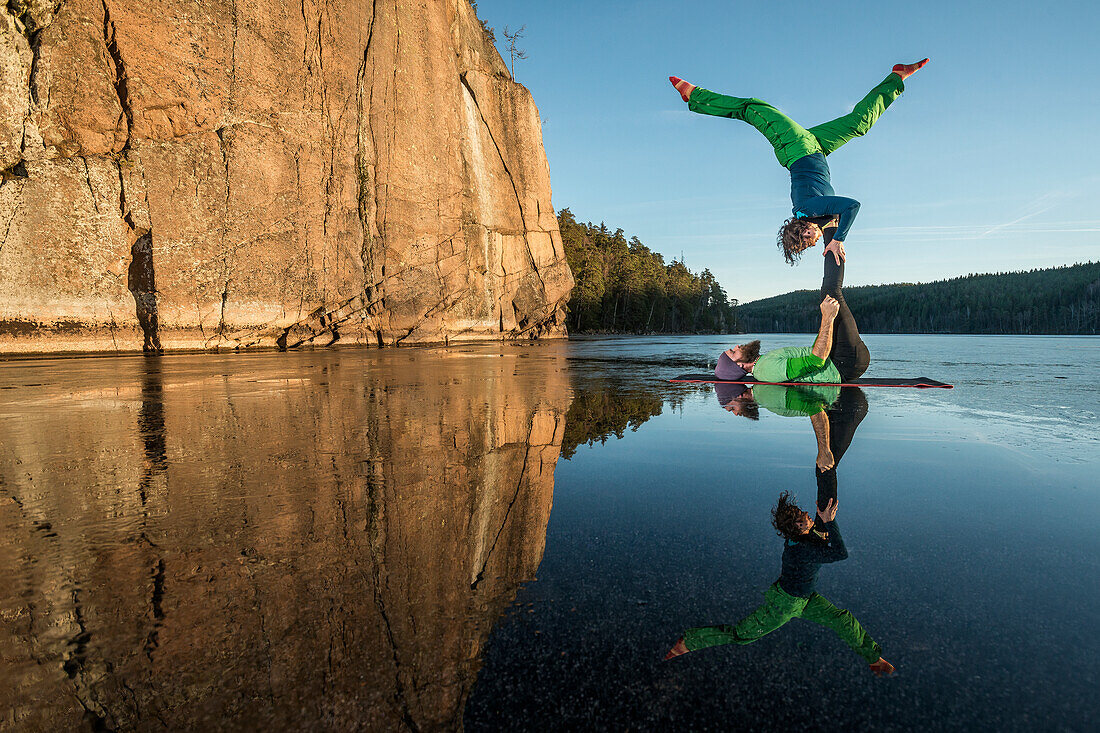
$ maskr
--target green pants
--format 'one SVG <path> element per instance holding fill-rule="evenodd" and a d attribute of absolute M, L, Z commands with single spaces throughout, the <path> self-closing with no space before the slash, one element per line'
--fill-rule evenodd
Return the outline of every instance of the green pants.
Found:
<path fill-rule="evenodd" d="M 808 129 L 802 127 L 771 105 L 759 99 L 726 96 L 700 87 L 695 88 L 688 103 L 689 109 L 694 112 L 746 121 L 762 133 L 773 146 L 777 159 L 786 168 L 801 157 L 816 153 L 830 154 L 853 138 L 864 135 L 887 108 L 904 91 L 904 84 L 900 76 L 892 72 L 856 105 L 852 112 L 836 119 Z"/>
<path fill-rule="evenodd" d="M 847 644 L 870 664 L 878 660 L 881 655 L 881 648 L 866 632 L 855 617 L 847 610 L 839 609 L 818 593 L 813 593 L 808 599 L 787 594 L 775 583 L 765 592 L 765 600 L 762 605 L 734 626 L 722 625 L 688 629 L 683 636 L 687 648 L 691 651 L 724 644 L 748 644 L 779 628 L 795 617 L 817 623 L 831 629 Z"/>

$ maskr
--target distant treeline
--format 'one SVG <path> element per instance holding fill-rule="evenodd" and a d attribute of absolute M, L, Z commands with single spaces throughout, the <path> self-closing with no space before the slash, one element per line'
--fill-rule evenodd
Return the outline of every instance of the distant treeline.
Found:
<path fill-rule="evenodd" d="M 661 332 L 728 333 L 736 330 L 735 301 L 731 301 L 709 270 L 695 275 L 681 262 L 666 263 L 661 254 L 652 251 L 634 236 L 627 240 L 621 228 L 611 232 L 604 224 L 578 223 L 566 207 L 559 212 L 558 219 L 568 264 L 576 281 L 569 303 L 568 327 L 571 332 L 638 333 Z"/>
<path fill-rule="evenodd" d="M 898 284 L 844 288 L 844 296 L 855 316 L 861 332 L 870 333 L 1045 334 L 1100 334 L 1100 261 L 1070 266 L 1021 272 L 972 275 L 924 284 Z M 799 291 L 740 305 L 738 309 L 739 325 L 743 332 L 815 332 L 819 326 L 818 295 L 816 291 Z"/>

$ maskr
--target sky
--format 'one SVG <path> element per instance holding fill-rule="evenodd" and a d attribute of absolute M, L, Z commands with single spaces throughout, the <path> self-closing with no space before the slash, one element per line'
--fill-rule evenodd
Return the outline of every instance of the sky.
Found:
<path fill-rule="evenodd" d="M 847 239 L 846 285 L 933 281 L 967 274 L 1049 267 L 1100 259 L 1100 3 L 1069 0 L 977 2 L 950 0 L 856 2 L 720 1 L 478 0 L 479 16 L 497 31 L 498 47 L 507 57 L 502 30 L 527 26 L 518 44 L 528 57 L 515 63 L 515 79 L 530 89 L 540 112 L 556 210 L 567 206 L 579 220 L 621 228 L 670 260 L 682 257 L 692 271 L 710 268 L 731 297 L 743 302 L 820 285 L 820 244 L 795 269 L 785 264 L 775 244 L 777 229 L 791 210 L 789 176 L 762 135 L 743 122 L 690 113 L 668 81 L 671 74 L 726 95 L 764 98 L 807 128 L 844 114 L 899 63 L 931 58 L 866 136 L 855 139 L 828 157 L 836 194 L 860 200 L 861 210 Z"/>

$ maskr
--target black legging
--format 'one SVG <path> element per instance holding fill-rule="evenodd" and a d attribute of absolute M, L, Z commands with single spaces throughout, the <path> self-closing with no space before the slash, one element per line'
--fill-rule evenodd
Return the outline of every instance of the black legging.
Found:
<path fill-rule="evenodd" d="M 829 357 L 845 382 L 859 377 L 867 370 L 869 363 L 869 351 L 861 338 L 854 318 L 844 299 L 842 291 L 844 272 L 844 263 L 837 264 L 832 253 L 825 253 L 824 274 L 820 294 L 822 300 L 827 294 L 838 300 L 840 308 L 834 322 L 833 345 Z"/>
<path fill-rule="evenodd" d="M 862 390 L 857 387 L 843 387 L 839 399 L 826 411 L 830 433 L 829 445 L 834 461 L 833 467 L 824 472 L 815 466 L 815 471 L 818 489 L 817 502 L 819 508 L 825 509 L 830 499 L 837 500 L 837 484 L 836 469 L 841 459 L 851 443 L 856 430 L 868 411 L 868 402 Z"/>

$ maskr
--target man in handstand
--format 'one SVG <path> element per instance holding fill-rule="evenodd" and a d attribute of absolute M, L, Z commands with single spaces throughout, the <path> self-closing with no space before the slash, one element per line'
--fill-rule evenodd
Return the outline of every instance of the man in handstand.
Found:
<path fill-rule="evenodd" d="M 830 628 L 858 654 L 866 660 L 876 675 L 891 674 L 895 667 L 881 657 L 881 648 L 865 631 L 858 621 L 849 611 L 838 608 L 814 590 L 819 569 L 822 564 L 844 560 L 848 555 L 835 520 L 837 502 L 832 498 L 826 507 L 817 511 L 818 521 L 792 503 L 789 492 L 782 492 L 772 513 L 772 522 L 778 533 L 785 538 L 781 576 L 766 590 L 764 603 L 735 625 L 719 625 L 688 629 L 667 654 L 665 660 L 708 647 L 733 643 L 748 644 L 781 627 L 794 618 L 802 618 Z"/>
<path fill-rule="evenodd" d="M 831 251 L 838 262 L 844 259 L 844 242 L 859 208 L 858 200 L 836 196 L 830 182 L 830 172 L 826 157 L 851 139 L 865 134 L 885 110 L 904 91 L 904 80 L 928 63 L 927 58 L 915 63 L 894 65 L 891 73 L 847 114 L 839 118 L 808 129 L 803 128 L 771 105 L 759 99 L 726 96 L 691 84 L 675 76 L 668 77 L 692 112 L 746 121 L 760 131 L 772 145 L 779 162 L 790 171 L 793 217 L 785 221 L 778 233 L 778 245 L 789 263 L 794 266 L 804 250 L 815 245 L 827 226 L 836 225 L 835 236 L 827 245 L 825 254 Z"/>

